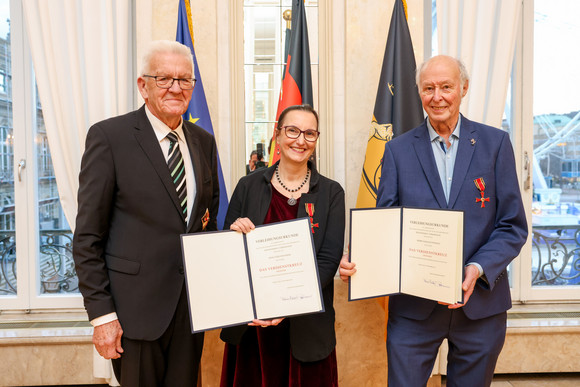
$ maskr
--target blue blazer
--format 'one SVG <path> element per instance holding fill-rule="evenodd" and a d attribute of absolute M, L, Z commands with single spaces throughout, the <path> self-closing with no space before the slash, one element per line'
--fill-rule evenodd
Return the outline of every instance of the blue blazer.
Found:
<path fill-rule="evenodd" d="M 464 234 L 463 257 L 464 263 L 477 262 L 483 269 L 485 278 L 478 279 L 473 293 L 463 309 L 469 319 L 480 319 L 504 312 L 511 308 L 511 299 L 506 267 L 519 253 L 527 238 L 528 230 L 516 172 L 513 150 L 508 133 L 489 126 L 470 121 L 462 116 L 459 142 L 448 204 L 446 201 L 432 150 L 426 121 L 416 128 L 386 143 L 382 166 L 382 174 L 378 190 L 377 207 L 406 206 L 460 210 L 464 211 Z M 406 295 L 397 295 L 390 298 L 389 311 L 416 320 L 427 319 L 437 302 Z M 484 197 L 489 198 L 484 207 L 476 199 L 482 197 L 474 181 L 482 177 L 485 183 Z"/>

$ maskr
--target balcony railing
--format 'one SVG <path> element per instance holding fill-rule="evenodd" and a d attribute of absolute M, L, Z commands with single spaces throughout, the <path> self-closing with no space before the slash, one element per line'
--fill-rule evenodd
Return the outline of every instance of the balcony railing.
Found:
<path fill-rule="evenodd" d="M 38 272 L 40 276 L 40 294 L 78 293 L 78 284 L 72 254 L 72 234 L 70 230 L 41 230 L 40 235 L 40 241 L 38 265 Z M 16 255 L 15 232 L 0 232 L 0 295 L 12 295 L 17 294 L 17 274 Z"/>
<path fill-rule="evenodd" d="M 533 226 L 532 253 L 532 286 L 553 286 L 580 285 L 580 225 L 572 225 L 568 226 Z"/>

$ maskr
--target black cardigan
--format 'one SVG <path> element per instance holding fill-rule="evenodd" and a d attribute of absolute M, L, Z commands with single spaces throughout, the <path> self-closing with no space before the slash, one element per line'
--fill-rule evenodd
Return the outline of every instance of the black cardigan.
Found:
<path fill-rule="evenodd" d="M 290 344 L 293 356 L 299 361 L 310 362 L 323 359 L 331 353 L 336 344 L 335 327 L 334 329 L 335 314 L 333 306 L 334 278 L 342 255 L 344 244 L 345 210 L 344 192 L 340 184 L 319 174 L 309 161 L 311 172 L 309 192 L 301 195 L 297 218 L 308 217 L 305 203 L 312 203 L 314 207 L 313 222 L 318 227 L 313 227 L 313 235 L 325 309 L 326 312 L 288 318 L 290 326 Z M 256 225 L 262 225 L 271 202 L 272 192 L 271 180 L 277 164 L 266 169 L 258 170 L 239 180 L 231 199 L 223 228 L 228 230 L 230 225 L 239 217 L 247 217 Z M 219 338 L 228 343 L 238 345 L 248 327 L 247 324 L 223 329 Z"/>

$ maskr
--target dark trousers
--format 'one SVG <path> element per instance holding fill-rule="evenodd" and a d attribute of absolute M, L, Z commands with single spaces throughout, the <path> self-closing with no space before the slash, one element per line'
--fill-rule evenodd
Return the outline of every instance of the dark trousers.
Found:
<path fill-rule="evenodd" d="M 391 313 L 389 317 L 387 332 L 388 376 L 389 387 L 421 387 L 425 386 L 431 374 L 439 346 L 446 337 L 448 339 L 449 351 L 447 361 L 447 386 L 469 387 L 490 386 L 497 360 L 505 341 L 507 313 L 503 313 L 479 320 L 469 320 L 462 309 L 451 310 L 443 305 L 437 305 L 432 314 L 425 320 L 413 320 Z"/>
<path fill-rule="evenodd" d="M 123 387 L 154 387 L 169 386 L 173 387 L 186 386 L 197 386 L 198 375 L 204 337 L 203 333 L 192 335 L 186 293 L 184 285 L 174 317 L 165 333 L 159 339 L 152 341 L 134 340 L 122 337 L 122 345 L 124 352 L 120 359 L 114 359 L 112 363 L 116 378 Z"/>

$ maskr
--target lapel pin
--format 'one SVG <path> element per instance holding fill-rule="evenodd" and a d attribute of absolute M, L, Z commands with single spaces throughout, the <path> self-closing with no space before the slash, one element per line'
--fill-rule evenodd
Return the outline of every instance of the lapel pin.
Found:
<path fill-rule="evenodd" d="M 475 145 L 476 141 L 473 137 L 471 140 L 470 138 L 471 145 Z"/>

